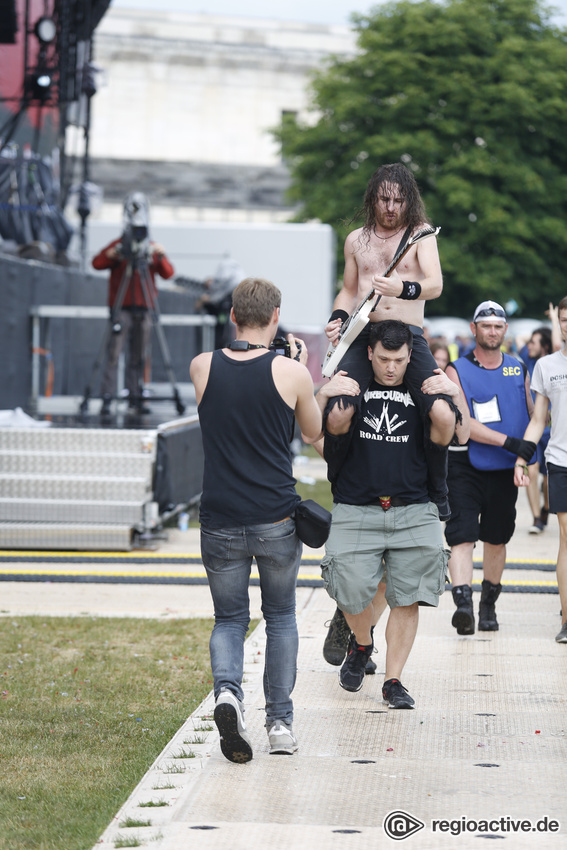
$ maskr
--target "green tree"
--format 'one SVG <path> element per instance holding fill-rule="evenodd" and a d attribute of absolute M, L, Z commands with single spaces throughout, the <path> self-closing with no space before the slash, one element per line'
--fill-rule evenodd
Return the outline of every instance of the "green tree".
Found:
<path fill-rule="evenodd" d="M 321 219 L 337 230 L 342 269 L 342 245 L 347 232 L 362 222 L 352 220 L 361 203 L 368 178 L 381 163 L 402 161 L 415 172 L 432 222 L 442 227 L 439 244 L 445 283 L 444 294 L 428 312 L 467 315 L 479 300 L 489 297 L 504 302 L 513 297 L 520 306 L 519 314 L 541 317 L 550 299 L 556 301 L 567 293 L 567 32 L 551 25 L 548 9 L 535 0 L 459 0 L 411 2 L 403 1 L 380 7 L 372 16 L 354 16 L 358 50 L 352 58 L 334 57 L 313 80 L 313 122 L 304 125 L 289 117 L 277 133 L 292 175 L 291 198 L 302 203 L 298 220 Z"/>

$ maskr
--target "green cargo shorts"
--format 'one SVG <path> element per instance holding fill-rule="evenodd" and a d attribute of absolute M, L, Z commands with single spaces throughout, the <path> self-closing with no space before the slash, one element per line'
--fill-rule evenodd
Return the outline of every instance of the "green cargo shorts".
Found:
<path fill-rule="evenodd" d="M 322 576 L 327 591 L 342 611 L 355 615 L 361 613 L 374 598 L 378 584 L 386 572 L 386 600 L 391 608 L 408 606 L 416 602 L 422 605 L 437 606 L 445 588 L 449 551 L 445 549 L 441 524 L 436 506 L 431 502 L 383 509 L 379 506 L 357 506 L 336 503 L 333 509 L 331 530 L 322 564 Z"/>

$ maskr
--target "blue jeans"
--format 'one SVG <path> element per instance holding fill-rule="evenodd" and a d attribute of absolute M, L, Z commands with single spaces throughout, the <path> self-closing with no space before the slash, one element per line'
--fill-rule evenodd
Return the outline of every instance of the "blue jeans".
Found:
<path fill-rule="evenodd" d="M 250 619 L 249 587 L 252 559 L 256 558 L 260 579 L 262 612 L 265 622 L 267 641 L 264 674 L 264 691 L 266 703 L 266 725 L 268 729 L 277 719 L 291 725 L 293 718 L 293 704 L 290 696 L 295 684 L 298 647 L 298 636 L 295 612 L 295 590 L 302 549 L 302 545 L 297 536 L 293 519 L 287 518 L 281 522 L 219 529 L 201 528 L 201 552 L 208 579 L 214 606 L 215 624 L 209 641 L 215 699 L 223 688 L 230 689 L 242 702 L 243 646 Z"/>

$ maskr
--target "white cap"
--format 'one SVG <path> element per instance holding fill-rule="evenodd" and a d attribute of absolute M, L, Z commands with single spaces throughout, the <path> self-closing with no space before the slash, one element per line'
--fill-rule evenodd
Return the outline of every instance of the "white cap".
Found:
<path fill-rule="evenodd" d="M 487 300 L 479 304 L 475 310 L 473 319 L 473 323 L 480 321 L 491 321 L 498 322 L 507 321 L 506 313 L 503 307 L 495 301 Z"/>

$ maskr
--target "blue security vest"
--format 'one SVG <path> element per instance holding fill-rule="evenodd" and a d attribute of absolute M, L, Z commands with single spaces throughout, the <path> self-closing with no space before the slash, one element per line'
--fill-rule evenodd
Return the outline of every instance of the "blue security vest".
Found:
<path fill-rule="evenodd" d="M 524 366 L 521 362 L 507 354 L 503 354 L 503 363 L 496 369 L 488 369 L 478 366 L 466 357 L 460 357 L 451 364 L 457 371 L 469 408 L 471 416 L 484 424 L 491 429 L 510 436 L 522 438 L 529 421 L 529 416 L 526 401 Z M 469 458 L 472 465 L 479 470 L 496 470 L 512 468 L 517 460 L 515 455 L 501 447 L 477 442 L 471 439 L 469 443 Z"/>

